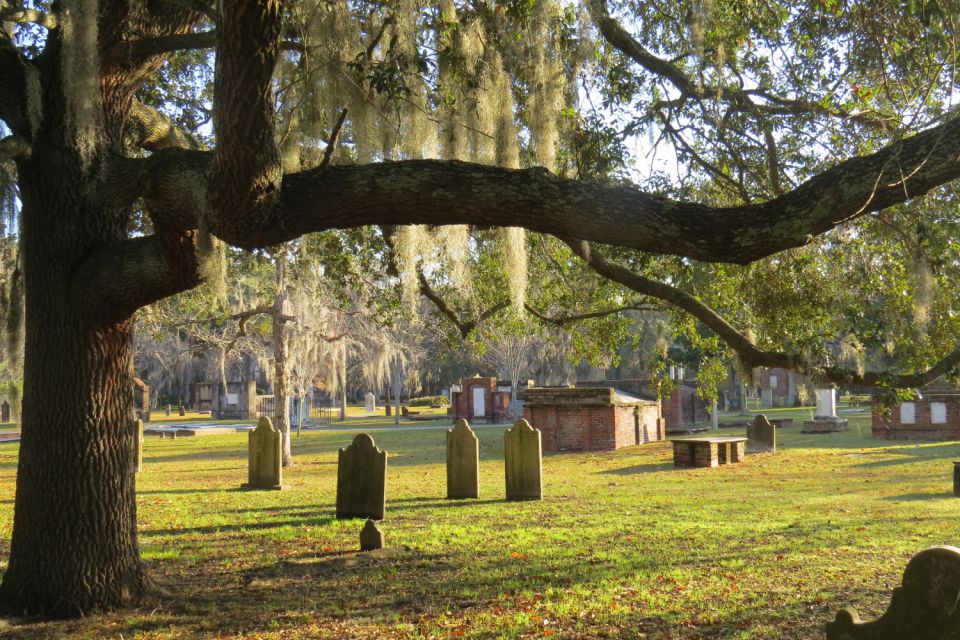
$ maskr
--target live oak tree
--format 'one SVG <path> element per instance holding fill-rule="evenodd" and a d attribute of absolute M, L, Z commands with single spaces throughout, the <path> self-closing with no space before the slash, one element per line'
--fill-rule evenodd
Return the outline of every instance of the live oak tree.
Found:
<path fill-rule="evenodd" d="M 141 601 L 152 588 L 138 554 L 131 452 L 131 334 L 137 309 L 203 282 L 218 241 L 249 249 L 273 246 L 315 231 L 371 225 L 426 225 L 399 233 L 407 251 L 436 226 L 456 225 L 450 251 L 464 251 L 464 225 L 501 227 L 514 271 L 523 271 L 523 228 L 558 236 L 599 274 L 694 313 L 755 364 L 798 364 L 791 355 L 764 351 L 698 299 L 623 262 L 624 255 L 585 242 L 704 261 L 744 264 L 805 244 L 838 226 L 936 190 L 960 176 L 960 119 L 948 107 L 955 90 L 956 10 L 950 2 L 914 3 L 903 17 L 898 3 L 793 3 L 627 2 L 614 8 L 592 0 L 578 13 L 550 2 L 522 3 L 316 2 L 166 0 L 26 2 L 0 1 L 0 119 L 10 133 L 0 142 L 0 158 L 15 162 L 25 314 L 22 432 L 11 552 L 0 595 L 7 610 L 70 616 Z M 627 105 L 640 116 L 622 131 L 654 131 L 675 143 L 680 161 L 706 179 L 696 190 L 660 191 L 592 180 L 570 141 L 575 134 L 556 115 L 576 116 L 578 89 L 607 106 Z M 186 107 L 163 114 L 165 89 L 183 91 Z M 408 252 L 402 278 L 415 288 L 417 258 Z M 509 287 L 513 306 L 523 308 L 523 287 Z M 959 357 L 953 354 L 929 371 L 949 371 Z M 583 113 L 584 122 L 597 124 L 597 113 Z M 339 144 L 336 128 L 350 114 Z"/>

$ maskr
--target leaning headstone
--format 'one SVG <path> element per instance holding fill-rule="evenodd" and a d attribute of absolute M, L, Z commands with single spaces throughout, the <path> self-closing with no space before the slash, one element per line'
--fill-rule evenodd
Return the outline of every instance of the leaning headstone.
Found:
<path fill-rule="evenodd" d="M 368 414 L 376 411 L 376 398 L 372 392 L 368 392 L 365 397 L 365 410 Z"/>
<path fill-rule="evenodd" d="M 776 427 L 770 423 L 765 415 L 759 414 L 747 428 L 747 452 L 752 453 L 769 452 L 776 451 Z"/>
<path fill-rule="evenodd" d="M 888 610 L 876 621 L 862 623 L 856 610 L 850 606 L 837 613 L 834 621 L 826 626 L 827 640 L 960 640 L 960 549 L 944 546 L 929 548 L 915 555 L 909 562 L 903 574 L 902 585 L 894 589 Z"/>
<path fill-rule="evenodd" d="M 385 542 L 383 532 L 379 528 L 373 519 L 367 519 L 365 524 L 360 533 L 360 547 L 361 551 L 369 551 L 383 548 Z"/>
<path fill-rule="evenodd" d="M 542 499 L 542 456 L 541 431 L 534 429 L 526 420 L 522 419 L 517 421 L 513 427 L 505 432 L 504 445 L 505 461 L 506 495 L 507 499 Z"/>
<path fill-rule="evenodd" d="M 133 428 L 133 469 L 135 473 L 141 472 L 143 463 L 143 454 L 144 432 L 143 421 L 139 419 L 134 421 Z"/>
<path fill-rule="evenodd" d="M 279 431 L 274 428 L 269 418 L 263 417 L 259 419 L 257 427 L 248 434 L 248 482 L 241 486 L 246 489 L 259 489 L 278 490 L 282 489 L 282 464 L 281 435 Z"/>
<path fill-rule="evenodd" d="M 379 520 L 384 519 L 385 503 L 385 488 L 387 464 L 387 453 L 377 448 L 371 436 L 362 432 L 354 438 L 351 445 L 339 451 L 336 509 L 337 519 L 354 518 L 367 518 Z"/>
<path fill-rule="evenodd" d="M 479 445 L 477 436 L 472 430 L 465 419 L 459 419 L 453 429 L 448 429 L 446 433 L 447 498 L 479 498 Z"/>

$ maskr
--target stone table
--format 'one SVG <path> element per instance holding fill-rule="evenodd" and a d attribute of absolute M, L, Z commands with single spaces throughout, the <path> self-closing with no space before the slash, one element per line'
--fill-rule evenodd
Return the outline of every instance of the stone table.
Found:
<path fill-rule="evenodd" d="M 714 436 L 714 437 L 672 439 L 675 467 L 716 467 L 723 464 L 740 462 L 745 456 L 745 446 L 748 438 L 738 437 Z"/>

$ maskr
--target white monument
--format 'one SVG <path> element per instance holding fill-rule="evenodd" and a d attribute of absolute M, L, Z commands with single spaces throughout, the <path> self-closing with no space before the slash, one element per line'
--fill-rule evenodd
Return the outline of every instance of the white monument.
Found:
<path fill-rule="evenodd" d="M 834 388 L 816 389 L 816 409 L 815 416 L 818 418 L 822 417 L 831 418 L 836 418 L 836 393 Z"/>
<path fill-rule="evenodd" d="M 372 392 L 368 392 L 365 396 L 365 412 L 372 413 L 376 411 L 376 397 Z"/>
<path fill-rule="evenodd" d="M 848 430 L 848 420 L 844 418 L 838 418 L 836 414 L 836 391 L 833 387 L 816 389 L 816 407 L 814 419 L 803 422 L 802 433 L 831 433 Z"/>

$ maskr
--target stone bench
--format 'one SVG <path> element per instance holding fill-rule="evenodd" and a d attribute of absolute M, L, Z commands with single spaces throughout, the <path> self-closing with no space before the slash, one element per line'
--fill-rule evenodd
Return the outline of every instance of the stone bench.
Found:
<path fill-rule="evenodd" d="M 747 438 L 741 437 L 719 437 L 690 438 L 676 439 L 672 440 L 675 467 L 716 467 L 723 464 L 740 462 L 744 457 Z"/>

